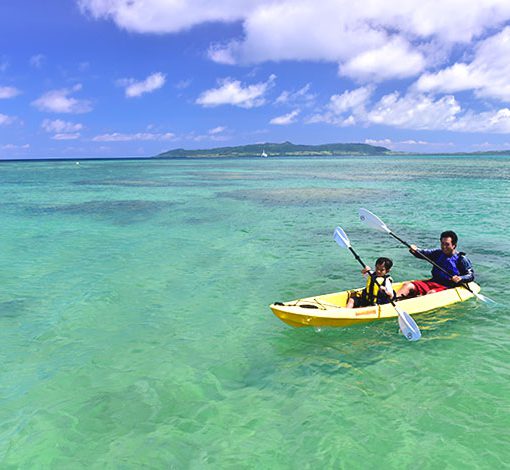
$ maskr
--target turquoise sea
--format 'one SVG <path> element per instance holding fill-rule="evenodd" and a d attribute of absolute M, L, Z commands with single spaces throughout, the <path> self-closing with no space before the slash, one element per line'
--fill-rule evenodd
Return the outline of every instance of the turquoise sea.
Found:
<path fill-rule="evenodd" d="M 508 468 L 510 460 L 510 309 L 507 291 L 510 266 L 510 157 L 408 156 L 215 160 L 2 162 L 0 168 L 0 468 L 176 468 L 264 468 L 423 469 Z M 268 307 L 269 303 L 347 289 L 364 284 L 356 260 L 332 241 L 334 226 L 342 225 L 360 256 L 369 263 L 382 254 L 394 258 L 394 280 L 426 277 L 431 268 L 385 234 L 368 229 L 358 221 L 357 208 L 364 207 L 379 215 L 397 235 L 422 247 L 436 247 L 440 231 L 453 228 L 460 236 L 459 246 L 473 261 L 482 293 L 500 303 L 493 308 L 474 300 L 414 317 L 424 335 L 416 344 L 406 341 L 393 320 L 340 329 L 291 328 L 275 317 Z"/>

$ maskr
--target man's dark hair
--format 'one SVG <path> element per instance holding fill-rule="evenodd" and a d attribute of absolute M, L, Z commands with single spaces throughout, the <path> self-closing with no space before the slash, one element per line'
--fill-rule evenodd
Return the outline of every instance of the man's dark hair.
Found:
<path fill-rule="evenodd" d="M 385 257 L 381 257 L 376 260 L 376 265 L 383 265 L 386 270 L 387 271 L 388 271 L 392 268 L 393 264 L 393 261 L 390 259 Z"/>
<path fill-rule="evenodd" d="M 441 233 L 440 237 L 440 241 L 444 238 L 451 238 L 453 244 L 456 245 L 457 245 L 458 239 L 457 234 L 453 231 L 449 230 Z"/>

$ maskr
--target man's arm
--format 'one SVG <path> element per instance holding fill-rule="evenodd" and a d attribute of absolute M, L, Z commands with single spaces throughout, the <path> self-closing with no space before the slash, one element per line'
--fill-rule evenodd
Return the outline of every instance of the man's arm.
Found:
<path fill-rule="evenodd" d="M 426 257 L 432 260 L 432 261 L 436 261 L 438 253 L 439 252 L 441 252 L 441 250 L 435 249 L 420 249 L 415 246 L 416 245 L 411 245 L 412 248 L 409 250 L 411 254 L 417 258 L 422 259 L 426 259 L 423 257 Z"/>
<path fill-rule="evenodd" d="M 457 276 L 462 280 L 459 282 L 470 282 L 474 280 L 475 276 L 474 270 L 471 261 L 465 256 L 461 255 L 459 259 L 458 266 L 459 271 L 461 276 Z"/>

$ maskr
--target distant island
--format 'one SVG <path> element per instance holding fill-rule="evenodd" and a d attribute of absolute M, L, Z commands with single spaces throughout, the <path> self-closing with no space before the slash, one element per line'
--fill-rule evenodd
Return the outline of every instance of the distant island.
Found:
<path fill-rule="evenodd" d="M 186 150 L 181 148 L 167 151 L 151 158 L 204 158 L 233 157 L 266 157 L 297 156 L 323 156 L 348 155 L 352 156 L 387 155 L 401 154 L 401 152 L 394 152 L 382 146 L 373 146 L 368 144 L 356 143 L 339 143 L 316 145 L 297 145 L 290 142 L 282 143 L 265 143 L 240 146 L 193 150 Z"/>
<path fill-rule="evenodd" d="M 501 156 L 510 156 L 510 150 L 493 150 L 470 152 L 445 152 L 437 153 L 415 152 L 408 152 L 391 150 L 385 147 L 359 143 L 338 143 L 315 145 L 298 145 L 287 141 L 282 143 L 269 143 L 251 144 L 242 146 L 222 147 L 203 149 L 188 150 L 180 148 L 164 152 L 155 156 L 109 157 L 87 157 L 41 158 L 30 157 L 26 158 L 18 158 L 0 157 L 0 162 L 7 162 L 11 161 L 26 162 L 73 161 L 73 162 L 86 161 L 155 160 L 153 159 L 200 158 L 276 157 L 317 157 L 340 156 L 458 156 L 478 156 L 482 157 Z"/>

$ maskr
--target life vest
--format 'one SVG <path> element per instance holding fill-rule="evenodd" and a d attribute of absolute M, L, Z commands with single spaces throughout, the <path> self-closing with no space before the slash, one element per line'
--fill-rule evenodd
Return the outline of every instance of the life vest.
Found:
<path fill-rule="evenodd" d="M 385 286 L 386 282 L 389 279 L 392 283 L 392 277 L 388 274 L 381 276 L 377 276 L 375 272 L 370 271 L 367 277 L 367 282 L 362 294 L 362 302 L 366 305 L 385 304 L 390 302 L 390 298 L 387 294 L 380 290 L 380 286 Z"/>

